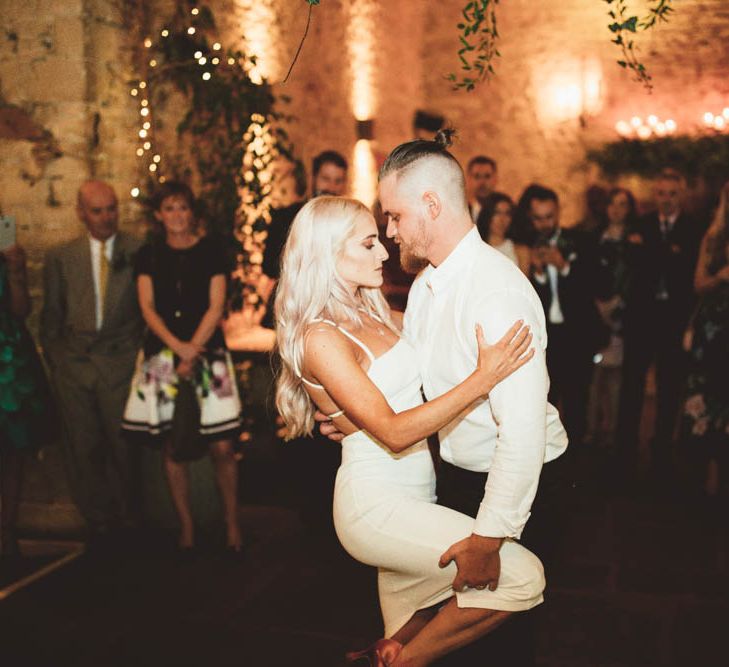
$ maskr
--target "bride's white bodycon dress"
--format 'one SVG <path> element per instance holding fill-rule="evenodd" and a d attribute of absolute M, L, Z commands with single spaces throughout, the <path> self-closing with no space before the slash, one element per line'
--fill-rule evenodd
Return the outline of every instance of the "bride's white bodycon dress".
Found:
<path fill-rule="evenodd" d="M 452 582 L 458 572 L 454 562 L 442 569 L 438 565 L 440 557 L 452 544 L 472 534 L 474 519 L 465 515 L 435 504 L 435 472 L 425 440 L 396 455 L 363 430 L 345 436 L 342 442 L 342 464 L 337 473 L 333 509 L 336 532 L 343 546 L 355 559 L 378 568 L 378 588 L 386 635 L 390 637 L 408 621 L 416 611 L 439 603 L 453 596 Z M 470 589 L 456 594 L 458 606 L 510 611 L 524 611 L 541 603 L 545 584 L 542 564 L 536 556 L 514 541 L 506 540 L 500 550 L 501 572 L 496 591 Z M 371 360 L 368 376 L 383 394 L 395 413 L 421 405 L 421 381 L 417 356 L 413 348 L 402 339 L 377 359 L 361 341 L 342 329 L 338 328 L 364 350 Z"/>

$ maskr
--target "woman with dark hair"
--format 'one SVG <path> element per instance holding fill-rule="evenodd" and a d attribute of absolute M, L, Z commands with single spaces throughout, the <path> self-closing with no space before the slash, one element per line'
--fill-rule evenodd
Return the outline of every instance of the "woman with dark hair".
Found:
<path fill-rule="evenodd" d="M 514 211 L 514 203 L 508 195 L 500 192 L 495 192 L 488 195 L 476 223 L 480 235 L 483 240 L 509 258 L 527 275 L 530 261 L 529 249 L 525 246 L 514 242 L 509 233 Z"/>
<path fill-rule="evenodd" d="M 163 236 L 148 243 L 138 253 L 135 267 L 140 308 L 148 328 L 143 350 L 125 411 L 123 427 L 127 432 L 152 436 L 162 446 L 164 466 L 174 506 L 180 522 L 179 548 L 184 551 L 194 547 L 194 527 L 189 501 L 189 486 L 185 461 L 193 457 L 180 451 L 178 437 L 172 437 L 175 423 L 180 424 L 180 416 L 174 414 L 183 396 L 192 397 L 184 402 L 184 409 L 197 420 L 189 428 L 196 429 L 203 444 L 207 444 L 214 463 L 224 511 L 228 549 L 237 553 L 242 547 L 237 511 L 237 466 L 232 442 L 239 432 L 241 407 L 233 368 L 220 325 L 224 310 L 228 269 L 224 247 L 213 238 L 199 234 L 194 214 L 195 204 L 193 193 L 185 183 L 170 181 L 159 188 L 151 202 L 155 220 L 162 225 Z"/>
<path fill-rule="evenodd" d="M 636 206 L 634 197 L 630 191 L 617 186 L 608 193 L 605 220 L 597 229 L 597 253 L 600 282 L 597 303 L 599 313 L 610 331 L 608 345 L 594 356 L 595 366 L 590 393 L 588 413 L 588 440 L 604 445 L 612 445 L 614 440 L 620 391 L 623 356 L 623 319 L 629 277 L 628 244 L 627 237 L 636 219 Z"/>
<path fill-rule="evenodd" d="M 704 474 L 704 487 L 707 495 L 716 496 L 720 490 L 722 468 L 726 470 L 729 453 L 729 181 L 722 188 L 719 205 L 712 223 L 702 241 L 695 275 L 694 286 L 700 301 L 691 327 L 690 355 L 687 398 L 684 408 L 686 430 L 701 462 Z"/>

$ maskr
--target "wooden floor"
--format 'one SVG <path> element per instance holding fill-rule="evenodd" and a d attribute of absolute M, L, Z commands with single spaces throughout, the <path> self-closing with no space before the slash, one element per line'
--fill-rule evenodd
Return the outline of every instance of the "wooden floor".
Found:
<path fill-rule="evenodd" d="M 201 535 L 202 549 L 196 557 L 181 559 L 170 546 L 173 536 L 157 531 L 128 534 L 121 540 L 92 550 L 0 602 L 0 666 L 5 667 L 296 667 L 341 665 L 344 651 L 363 646 L 381 633 L 373 571 L 352 561 L 339 547 L 331 532 L 325 500 L 305 499 L 303 517 L 293 501 L 267 483 L 273 461 L 250 456 L 243 463 L 248 495 L 241 514 L 249 547 L 241 558 L 228 558 L 219 547 L 220 534 Z M 558 565 L 552 568 L 538 643 L 539 665 L 546 667 L 664 667 L 671 665 L 729 666 L 729 514 L 726 504 L 711 505 L 683 494 L 669 484 L 655 485 L 646 478 L 618 488 L 606 473 L 602 454 L 595 452 L 585 454 L 576 466 L 575 485 L 569 490 L 571 511 Z"/>

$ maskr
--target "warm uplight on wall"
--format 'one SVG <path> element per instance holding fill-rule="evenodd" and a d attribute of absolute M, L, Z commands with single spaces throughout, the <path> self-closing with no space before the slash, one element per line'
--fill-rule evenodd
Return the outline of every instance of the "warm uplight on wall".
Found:
<path fill-rule="evenodd" d="M 356 143 L 354 148 L 352 194 L 353 197 L 362 201 L 365 205 L 370 206 L 374 203 L 377 185 L 376 178 L 376 166 L 370 142 L 365 139 L 359 139 Z"/>
<path fill-rule="evenodd" d="M 351 104 L 354 115 L 357 120 L 365 120 L 373 116 L 376 104 L 375 95 L 375 83 L 376 55 L 378 51 L 378 46 L 376 42 L 376 21 L 377 3 L 370 0 L 361 0 L 350 3 L 347 35 L 347 43 L 349 58 L 351 78 Z"/>
<path fill-rule="evenodd" d="M 360 0 L 350 4 L 347 40 L 351 79 L 351 108 L 356 121 L 357 140 L 354 151 L 352 175 L 352 195 L 367 205 L 372 205 L 376 195 L 376 167 L 371 145 L 373 134 L 373 120 L 377 105 L 375 80 L 377 45 L 376 32 L 378 3 L 372 0 Z"/>
<path fill-rule="evenodd" d="M 533 80 L 537 93 L 537 109 L 543 123 L 550 124 L 581 118 L 598 113 L 603 106 L 602 71 L 599 61 L 569 61 L 556 66 L 550 62 L 548 66 L 537 67 L 533 72 Z"/>
<path fill-rule="evenodd" d="M 642 140 L 646 140 L 653 137 L 662 137 L 672 135 L 677 131 L 677 123 L 672 119 L 661 120 L 656 114 L 650 114 L 645 119 L 639 116 L 634 116 L 627 120 L 621 120 L 616 123 L 615 128 L 616 132 L 623 138 L 637 138 Z"/>
<path fill-rule="evenodd" d="M 244 34 L 245 52 L 256 57 L 256 62 L 247 72 L 252 81 L 258 84 L 262 83 L 263 79 L 276 80 L 281 77 L 281 63 L 278 45 L 284 41 L 282 37 L 273 0 L 238 0 L 237 4 L 238 24 L 244 27 Z"/>

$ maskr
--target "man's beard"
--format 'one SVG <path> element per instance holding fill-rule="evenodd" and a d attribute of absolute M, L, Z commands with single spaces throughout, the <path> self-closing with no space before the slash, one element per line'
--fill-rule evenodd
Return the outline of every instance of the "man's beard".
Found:
<path fill-rule="evenodd" d="M 416 275 L 429 264 L 428 260 L 411 253 L 408 249 L 404 249 L 400 246 L 400 265 L 404 272 L 412 275 Z"/>
<path fill-rule="evenodd" d="M 400 259 L 400 264 L 403 271 L 409 274 L 416 275 L 430 263 L 427 257 L 427 246 L 429 242 L 425 227 L 424 220 L 419 223 L 418 241 L 412 244 L 407 244 L 401 240 L 399 245 Z"/>

